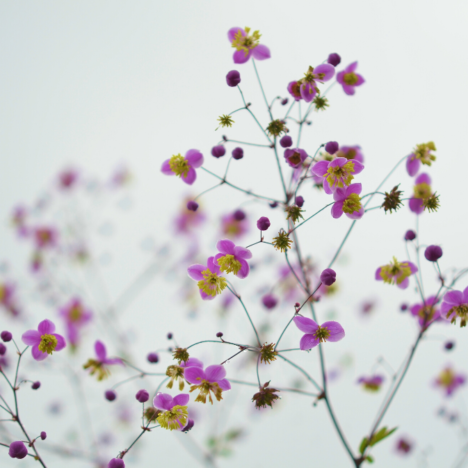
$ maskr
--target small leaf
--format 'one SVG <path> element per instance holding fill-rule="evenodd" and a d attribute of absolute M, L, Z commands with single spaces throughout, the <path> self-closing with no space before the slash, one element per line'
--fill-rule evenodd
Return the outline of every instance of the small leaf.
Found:
<path fill-rule="evenodd" d="M 374 463 L 374 458 L 369 455 L 367 456 L 366 456 L 365 460 L 369 462 L 370 464 Z"/>
<path fill-rule="evenodd" d="M 397 427 L 387 431 L 387 427 L 384 427 L 376 433 L 374 435 L 371 439 L 369 446 L 373 446 L 382 440 L 388 437 L 392 434 L 397 430 Z"/>
<path fill-rule="evenodd" d="M 365 437 L 364 437 L 361 442 L 359 449 L 360 454 L 362 455 L 367 447 L 368 445 L 368 439 Z"/>

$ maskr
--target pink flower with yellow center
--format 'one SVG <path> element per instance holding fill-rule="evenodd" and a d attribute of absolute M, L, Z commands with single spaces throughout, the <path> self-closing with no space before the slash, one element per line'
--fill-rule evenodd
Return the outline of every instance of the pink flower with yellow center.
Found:
<path fill-rule="evenodd" d="M 335 73 L 335 68 L 329 64 L 321 64 L 314 68 L 310 66 L 303 79 L 290 82 L 287 87 L 288 91 L 294 98 L 297 102 L 302 99 L 307 102 L 311 102 L 319 92 L 317 82 L 323 83 L 332 79 Z"/>
<path fill-rule="evenodd" d="M 204 160 L 202 153 L 195 149 L 189 149 L 185 155 L 185 157 L 180 154 L 174 155 L 162 164 L 161 171 L 166 175 L 174 176 L 175 175 L 181 178 L 187 185 L 192 185 L 196 179 L 196 173 L 195 168 L 200 168 Z"/>
<path fill-rule="evenodd" d="M 424 211 L 424 201 L 431 197 L 433 194 L 431 186 L 431 180 L 428 174 L 422 173 L 415 179 L 414 193 L 413 197 L 409 201 L 409 207 L 411 211 L 419 215 Z"/>
<path fill-rule="evenodd" d="M 238 278 L 243 279 L 248 276 L 250 269 L 248 262 L 245 260 L 252 258 L 252 254 L 251 251 L 243 247 L 237 246 L 230 240 L 222 240 L 217 243 L 217 248 L 220 252 L 215 257 L 215 263 L 219 264 L 221 272 L 230 273 L 234 273 Z"/>
<path fill-rule="evenodd" d="M 337 81 L 342 85 L 344 92 L 348 95 L 355 95 L 355 87 L 362 85 L 365 81 L 361 75 L 356 73 L 358 62 L 356 61 L 347 66 L 345 69 L 337 74 Z"/>
<path fill-rule="evenodd" d="M 293 320 L 295 324 L 301 331 L 305 333 L 301 339 L 300 344 L 300 350 L 308 350 L 315 347 L 320 343 L 327 342 L 325 341 L 336 342 L 344 338 L 345 332 L 341 325 L 335 321 L 330 321 L 323 323 L 320 327 L 314 320 L 298 315 Z"/>
<path fill-rule="evenodd" d="M 187 270 L 189 277 L 196 281 L 202 298 L 204 300 L 211 300 L 221 293 L 227 286 L 226 279 L 221 274 L 221 270 L 219 266 L 215 261 L 215 257 L 209 257 L 206 266 L 199 264 L 192 265 Z"/>
<path fill-rule="evenodd" d="M 331 209 L 332 216 L 336 219 L 341 217 L 344 212 L 349 219 L 360 219 L 364 214 L 364 209 L 362 206 L 361 199 L 359 195 L 362 190 L 362 186 L 360 183 L 356 183 L 344 188 L 337 188 L 333 194 L 335 202 Z"/>
<path fill-rule="evenodd" d="M 420 326 L 426 328 L 432 323 L 440 318 L 441 316 L 440 312 L 437 308 L 437 300 L 436 296 L 431 296 L 426 299 L 424 303 L 420 303 L 413 305 L 410 309 L 411 314 L 417 318 Z"/>
<path fill-rule="evenodd" d="M 324 160 L 317 163 L 311 169 L 312 174 L 322 178 L 324 190 L 327 194 L 331 194 L 338 188 L 343 188 L 349 186 L 354 178 L 354 175 L 359 174 L 364 169 L 364 165 L 360 162 L 356 160 L 349 160 L 343 157 L 339 157 L 331 161 Z"/>
<path fill-rule="evenodd" d="M 60 311 L 60 315 L 64 318 L 67 330 L 67 338 L 72 346 L 77 346 L 79 339 L 79 330 L 87 323 L 91 320 L 92 314 L 89 310 L 86 309 L 79 298 L 74 298 L 67 303 Z"/>
<path fill-rule="evenodd" d="M 406 289 L 409 284 L 409 277 L 418 271 L 418 268 L 412 262 L 406 261 L 402 262 L 398 262 L 394 256 L 393 259 L 393 263 L 388 264 L 378 268 L 375 274 L 375 279 L 379 281 L 383 281 L 388 284 L 395 284 L 401 289 Z"/>
<path fill-rule="evenodd" d="M 190 393 L 198 389 L 200 392 L 195 401 L 206 403 L 207 396 L 212 405 L 213 403 L 211 392 L 219 402 L 222 398 L 222 392 L 232 389 L 229 381 L 225 378 L 226 374 L 226 371 L 224 367 L 220 365 L 208 366 L 205 370 L 199 367 L 189 367 L 185 369 L 184 377 L 191 385 Z"/>
<path fill-rule="evenodd" d="M 467 325 L 468 313 L 468 287 L 461 291 L 455 290 L 447 292 L 444 297 L 441 307 L 441 316 L 445 319 L 451 321 L 451 323 L 455 323 L 458 318 L 460 318 L 460 327 L 464 327 Z"/>
<path fill-rule="evenodd" d="M 43 320 L 38 326 L 38 330 L 29 330 L 22 335 L 22 341 L 27 345 L 32 347 L 32 356 L 37 361 L 41 361 L 45 359 L 55 351 L 59 351 L 66 347 L 65 339 L 60 335 L 55 333 L 55 325 L 49 320 Z"/>
<path fill-rule="evenodd" d="M 246 27 L 245 29 L 235 27 L 228 30 L 228 38 L 231 43 L 232 47 L 236 49 L 233 55 L 234 64 L 242 64 L 248 61 L 252 57 L 257 60 L 264 60 L 271 57 L 270 50 L 264 45 L 260 44 L 260 39 L 261 35 L 258 30 L 251 33 L 251 28 Z"/>
<path fill-rule="evenodd" d="M 451 396 L 456 389 L 465 384 L 466 379 L 463 374 L 458 374 L 448 365 L 439 375 L 434 382 L 434 386 L 441 388 L 445 393 L 447 397 Z"/>

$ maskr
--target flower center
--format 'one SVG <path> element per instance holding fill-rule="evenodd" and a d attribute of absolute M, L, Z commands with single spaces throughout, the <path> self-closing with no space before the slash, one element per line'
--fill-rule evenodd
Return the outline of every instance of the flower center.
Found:
<path fill-rule="evenodd" d="M 343 79 L 346 84 L 349 85 L 353 86 L 354 85 L 358 82 L 358 78 L 356 74 L 354 72 L 350 72 L 345 74 Z"/>
<path fill-rule="evenodd" d="M 435 313 L 435 309 L 434 307 L 430 305 L 425 305 L 427 306 L 424 306 L 419 310 L 418 315 L 426 322 L 430 322 L 432 319 Z"/>
<path fill-rule="evenodd" d="M 97 373 L 97 381 L 101 381 L 107 378 L 110 374 L 110 373 L 109 369 L 104 366 L 102 362 L 94 359 L 89 359 L 83 366 L 84 369 L 90 369 L 90 375 L 95 375 L 93 374 Z"/>
<path fill-rule="evenodd" d="M 170 158 L 169 163 L 170 168 L 174 174 L 180 177 L 181 176 L 187 177 L 188 172 L 190 168 L 190 167 L 187 160 L 180 154 L 176 155 L 174 155 Z"/>
<path fill-rule="evenodd" d="M 445 387 L 451 387 L 453 384 L 455 380 L 455 376 L 454 372 L 450 369 L 444 369 L 439 376 L 439 384 Z"/>
<path fill-rule="evenodd" d="M 219 266 L 220 266 L 221 271 L 228 273 L 229 273 L 233 272 L 236 276 L 237 274 L 241 268 L 241 263 L 237 260 L 236 260 L 234 255 L 226 254 L 218 259 L 217 261 Z"/>
<path fill-rule="evenodd" d="M 240 30 L 237 32 L 232 42 L 232 47 L 236 48 L 238 51 L 243 50 L 245 55 L 248 55 L 249 51 L 253 49 L 259 45 L 261 35 L 258 31 L 254 31 L 251 36 L 249 33 L 251 28 L 245 27 L 245 37 Z"/>
<path fill-rule="evenodd" d="M 216 295 L 221 293 L 227 286 L 226 279 L 217 275 L 216 273 L 212 273 L 209 269 L 202 271 L 203 278 L 205 279 L 198 281 L 198 287 L 208 295 L 215 297 Z"/>
<path fill-rule="evenodd" d="M 350 214 L 354 212 L 356 212 L 360 210 L 362 206 L 361 204 L 361 200 L 358 194 L 352 193 L 344 201 L 343 208 L 343 212 L 346 213 Z"/>
<path fill-rule="evenodd" d="M 431 197 L 432 193 L 432 191 L 430 185 L 425 183 L 421 183 L 414 186 L 414 194 L 415 198 L 424 199 Z"/>
<path fill-rule="evenodd" d="M 411 270 L 407 262 L 399 263 L 394 256 L 393 261 L 394 262 L 382 267 L 381 270 L 380 275 L 384 282 L 390 284 L 395 284 L 393 283 L 401 284 L 405 279 L 411 275 Z"/>
<path fill-rule="evenodd" d="M 79 321 L 82 317 L 82 313 L 83 311 L 81 306 L 77 305 L 78 306 L 74 306 L 70 311 L 69 316 L 70 321 L 75 322 Z"/>
<path fill-rule="evenodd" d="M 295 82 L 292 86 L 292 92 L 294 96 L 300 98 L 301 96 L 300 90 L 301 82 L 299 81 L 297 82 Z"/>
<path fill-rule="evenodd" d="M 299 165 L 301 162 L 301 156 L 299 152 L 295 151 L 292 155 L 288 157 L 289 162 L 294 165 Z"/>
<path fill-rule="evenodd" d="M 450 315 L 455 314 L 451 321 L 451 323 L 455 323 L 457 316 L 461 318 L 460 326 L 464 328 L 467 324 L 468 312 L 468 305 L 466 304 L 462 304 L 462 305 L 451 308 L 447 314 L 446 316 L 448 319 Z"/>
<path fill-rule="evenodd" d="M 211 404 L 213 404 L 213 400 L 210 392 L 214 392 L 213 393 L 218 402 L 222 399 L 222 390 L 219 385 L 215 382 L 210 382 L 206 380 L 202 380 L 202 383 L 198 385 L 192 385 L 190 391 L 191 392 L 197 390 L 201 390 L 195 401 L 206 403 L 207 395 Z"/>
<path fill-rule="evenodd" d="M 319 339 L 320 343 L 325 342 L 330 336 L 330 332 L 328 328 L 326 327 L 321 327 L 319 326 L 318 330 L 313 334 L 315 337 L 315 338 Z"/>
<path fill-rule="evenodd" d="M 345 184 L 347 186 L 350 184 L 354 177 L 352 174 L 354 173 L 354 164 L 352 161 L 348 161 L 347 163 L 342 166 L 329 167 L 327 171 L 328 176 L 326 178 L 330 186 L 334 186 L 342 188 Z"/>
<path fill-rule="evenodd" d="M 162 428 L 171 430 L 177 430 L 184 427 L 187 423 L 188 414 L 188 410 L 187 406 L 175 405 L 171 410 L 165 411 L 160 414 L 157 418 L 158 422 Z"/>
<path fill-rule="evenodd" d="M 436 151 L 435 143 L 431 142 L 427 142 L 429 143 L 418 144 L 414 152 L 416 159 L 420 160 L 422 164 L 427 164 L 425 165 L 431 166 L 432 161 L 436 161 L 436 156 L 430 153 L 432 151 Z"/>
<path fill-rule="evenodd" d="M 6 288 L 2 285 L 0 283 L 0 302 L 2 302 L 6 297 Z"/>
<path fill-rule="evenodd" d="M 45 334 L 41 336 L 41 340 L 39 346 L 38 344 L 38 349 L 43 353 L 52 354 L 55 349 L 57 345 L 57 338 L 54 336 L 49 334 Z"/>
<path fill-rule="evenodd" d="M 166 371 L 166 375 L 171 378 L 171 379 L 167 385 L 167 388 L 172 388 L 175 381 L 179 380 L 179 390 L 182 391 L 185 385 L 184 378 L 183 380 L 184 374 L 184 368 L 176 365 L 169 365 Z"/>

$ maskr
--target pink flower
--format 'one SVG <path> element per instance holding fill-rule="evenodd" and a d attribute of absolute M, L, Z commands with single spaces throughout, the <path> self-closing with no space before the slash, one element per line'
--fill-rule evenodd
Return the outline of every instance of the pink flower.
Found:
<path fill-rule="evenodd" d="M 341 217 L 344 212 L 349 219 L 359 219 L 363 217 L 364 212 L 359 195 L 362 190 L 362 186 L 359 182 L 355 184 L 351 184 L 349 187 L 343 188 L 337 188 L 333 195 L 335 202 L 332 207 L 331 211 L 333 218 L 337 219 Z"/>
<path fill-rule="evenodd" d="M 393 259 L 393 263 L 388 264 L 378 268 L 375 274 L 375 279 L 379 281 L 383 281 L 389 284 L 396 284 L 401 289 L 406 289 L 409 284 L 409 277 L 417 272 L 418 268 L 412 262 L 406 261 L 402 262 L 398 262 L 394 256 Z"/>
<path fill-rule="evenodd" d="M 312 174 L 323 178 L 322 181 L 324 190 L 327 194 L 331 194 L 338 188 L 343 188 L 349 186 L 354 178 L 354 175 L 359 174 L 365 168 L 359 161 L 355 160 L 351 161 L 343 157 L 339 157 L 331 161 L 320 161 L 313 166 L 311 170 Z"/>
<path fill-rule="evenodd" d="M 302 167 L 303 162 L 307 159 L 307 153 L 303 150 L 298 148 L 288 149 L 285 149 L 284 154 L 286 161 L 289 165 L 290 166 L 294 168 Z"/>
<path fill-rule="evenodd" d="M 38 330 L 29 330 L 22 335 L 22 341 L 27 345 L 32 347 L 32 356 L 37 361 L 41 361 L 47 358 L 49 354 L 51 354 L 55 351 L 59 351 L 66 347 L 65 339 L 60 335 L 54 333 L 55 329 L 55 325 L 49 320 L 43 320 L 38 326 Z"/>
<path fill-rule="evenodd" d="M 219 402 L 222 398 L 222 392 L 232 389 L 228 379 L 225 379 L 226 371 L 222 365 L 213 365 L 206 368 L 205 371 L 199 367 L 190 367 L 185 369 L 184 377 L 187 381 L 192 384 L 190 392 L 197 390 L 201 390 L 195 401 L 206 403 L 207 395 L 210 402 L 213 403 L 211 392 Z"/>
<path fill-rule="evenodd" d="M 460 318 L 460 326 L 462 327 L 466 326 L 468 315 L 468 286 L 463 292 L 456 290 L 450 291 L 445 294 L 441 307 L 441 314 L 443 318 L 450 321 L 454 324 L 458 318 Z"/>
<path fill-rule="evenodd" d="M 362 384 L 362 387 L 366 390 L 372 392 L 376 392 L 381 389 L 380 388 L 384 380 L 383 376 L 378 375 L 374 375 L 374 376 L 367 377 L 363 376 L 364 377 L 359 378 L 358 383 Z"/>
<path fill-rule="evenodd" d="M 196 281 L 202 298 L 204 300 L 211 300 L 221 293 L 227 286 L 226 279 L 221 274 L 221 269 L 215 261 L 215 257 L 208 257 L 207 266 L 199 264 L 192 265 L 187 270 L 189 277 Z"/>
<path fill-rule="evenodd" d="M 247 27 L 244 29 L 237 27 L 233 27 L 228 32 L 228 38 L 233 48 L 236 48 L 236 52 L 234 52 L 233 57 L 234 63 L 239 64 L 247 62 L 252 55 L 254 59 L 260 60 L 264 60 L 271 57 L 270 50 L 266 46 L 259 43 L 260 37 L 259 31 L 255 31 L 250 35 L 251 29 Z"/>
<path fill-rule="evenodd" d="M 49 227 L 36 227 L 33 232 L 35 242 L 38 249 L 42 249 L 55 246 L 57 243 L 57 239 L 58 235 L 57 231 L 53 228 Z"/>
<path fill-rule="evenodd" d="M 434 382 L 434 386 L 440 387 L 441 389 L 445 391 L 445 396 L 447 397 L 451 396 L 456 389 L 464 384 L 466 380 L 465 376 L 461 374 L 456 374 L 449 364 L 439 375 Z"/>
<path fill-rule="evenodd" d="M 409 201 L 409 207 L 411 211 L 418 215 L 424 211 L 424 201 L 432 196 L 431 181 L 429 175 L 425 173 L 421 173 L 415 180 L 414 193 L 413 197 Z"/>
<path fill-rule="evenodd" d="M 60 311 L 60 315 L 65 319 L 67 330 L 67 338 L 72 346 L 77 346 L 79 339 L 79 329 L 91 320 L 92 315 L 91 311 L 85 309 L 80 299 L 74 298 L 67 303 Z"/>
<path fill-rule="evenodd" d="M 419 303 L 410 307 L 410 311 L 412 315 L 418 318 L 418 321 L 421 327 L 427 328 L 430 324 L 439 319 L 441 315 L 439 310 L 437 308 L 437 299 L 435 296 L 431 296 L 426 299 L 425 303 Z"/>
<path fill-rule="evenodd" d="M 193 427 L 193 421 L 188 419 L 188 414 L 187 405 L 189 401 L 189 394 L 180 394 L 172 398 L 170 394 L 158 393 L 153 401 L 153 406 L 162 411 L 162 412 L 157 418 L 158 423 L 160 424 L 162 428 L 171 430 L 179 430 L 183 431 L 191 422 Z"/>
<path fill-rule="evenodd" d="M 250 270 L 249 265 L 246 260 L 252 258 L 252 254 L 251 251 L 243 247 L 237 246 L 230 240 L 222 240 L 217 243 L 217 248 L 219 252 L 215 257 L 215 263 L 219 264 L 221 272 L 230 273 L 234 273 L 238 278 L 243 279 L 247 277 Z"/>
<path fill-rule="evenodd" d="M 117 364 L 124 365 L 122 360 L 119 358 L 107 358 L 107 351 L 105 345 L 101 341 L 97 340 L 94 347 L 97 359 L 89 359 L 86 364 L 82 365 L 84 369 L 90 369 L 90 375 L 97 373 L 97 379 L 100 380 L 107 378 L 110 373 L 108 366 Z"/>
<path fill-rule="evenodd" d="M 162 164 L 161 171 L 166 175 L 181 177 L 184 182 L 189 185 L 192 185 L 196 179 L 196 173 L 195 168 L 199 168 L 203 163 L 204 159 L 202 153 L 195 149 L 191 149 L 186 152 L 185 157 L 180 154 L 173 156 Z"/>
<path fill-rule="evenodd" d="M 72 188 L 74 186 L 78 179 L 79 174 L 77 170 L 71 169 L 66 169 L 59 174 L 58 179 L 59 188 L 63 190 L 68 190 Z"/>
<path fill-rule="evenodd" d="M 298 315 L 293 319 L 295 324 L 301 331 L 305 333 L 301 339 L 300 344 L 300 350 L 308 350 L 315 347 L 320 343 L 328 341 L 333 342 L 340 341 L 345 335 L 345 331 L 339 323 L 335 321 L 328 321 L 319 326 L 314 320 Z"/>
<path fill-rule="evenodd" d="M 363 77 L 355 72 L 358 62 L 356 61 L 347 66 L 345 69 L 337 74 L 337 81 L 342 85 L 344 92 L 348 95 L 355 95 L 355 87 L 362 85 L 365 81 Z"/>
<path fill-rule="evenodd" d="M 314 68 L 310 66 L 304 77 L 299 80 L 290 82 L 287 88 L 289 93 L 293 96 L 296 101 L 303 99 L 307 102 L 311 102 L 319 92 L 317 82 L 323 83 L 330 80 L 335 75 L 335 69 L 332 65 L 326 64 L 321 64 Z"/>
<path fill-rule="evenodd" d="M 236 210 L 234 213 L 223 216 L 221 220 L 221 232 L 228 237 L 235 239 L 242 237 L 249 229 L 249 225 L 248 220 L 245 214 L 242 210 Z"/>

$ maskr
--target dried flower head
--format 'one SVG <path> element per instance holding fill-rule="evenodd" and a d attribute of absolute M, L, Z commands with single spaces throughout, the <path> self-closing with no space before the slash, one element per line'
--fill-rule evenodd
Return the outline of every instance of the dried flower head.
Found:
<path fill-rule="evenodd" d="M 432 142 L 424 143 L 416 145 L 414 152 L 416 159 L 420 160 L 422 164 L 426 165 L 431 166 L 432 162 L 436 160 L 436 156 L 430 153 L 437 150 L 436 149 L 434 142 L 430 141 Z"/>
<path fill-rule="evenodd" d="M 232 127 L 232 125 L 234 122 L 234 121 L 231 115 L 221 115 L 218 119 L 219 122 L 221 127 Z"/>
<path fill-rule="evenodd" d="M 278 119 L 271 121 L 267 127 L 267 130 L 270 135 L 277 137 L 284 133 L 288 132 L 288 128 L 285 126 L 285 122 Z"/>
<path fill-rule="evenodd" d="M 145 410 L 144 415 L 144 416 L 146 420 L 148 423 L 151 422 L 155 421 L 162 411 L 154 407 L 149 407 Z"/>
<path fill-rule="evenodd" d="M 184 376 L 184 368 L 179 366 L 174 365 L 168 366 L 166 371 L 166 375 L 171 378 L 171 379 L 167 385 L 167 388 L 172 388 L 175 381 L 179 381 L 179 390 L 181 391 L 183 390 L 185 385 Z"/>
<path fill-rule="evenodd" d="M 260 362 L 262 362 L 266 364 L 270 364 L 271 362 L 276 360 L 276 356 L 279 354 L 275 351 L 275 343 L 272 343 L 268 344 L 264 344 L 261 349 L 260 352 Z"/>
<path fill-rule="evenodd" d="M 439 197 L 441 196 L 434 193 L 429 197 L 422 200 L 425 209 L 430 212 L 436 212 L 440 206 Z"/>
<path fill-rule="evenodd" d="M 319 95 L 318 95 L 314 98 L 313 102 L 317 111 L 322 110 L 324 110 L 329 107 L 329 103 L 328 99 Z"/>
<path fill-rule="evenodd" d="M 176 348 L 173 353 L 173 357 L 174 359 L 179 361 L 179 365 L 182 361 L 184 362 L 188 361 L 189 357 L 190 357 L 188 352 L 186 348 Z"/>
<path fill-rule="evenodd" d="M 285 211 L 287 214 L 287 220 L 292 219 L 292 220 L 295 224 L 299 218 L 303 219 L 302 212 L 305 210 L 302 210 L 299 206 L 295 205 L 291 206 L 286 207 Z"/>
<path fill-rule="evenodd" d="M 389 210 L 391 214 L 394 210 L 396 212 L 403 205 L 402 203 L 401 196 L 403 192 L 398 190 L 399 185 L 396 185 L 389 193 L 385 191 L 385 196 L 383 204 L 380 207 L 384 209 L 385 213 Z"/>
<path fill-rule="evenodd" d="M 260 389 L 258 393 L 254 394 L 252 401 L 255 402 L 255 406 L 257 409 L 264 408 L 268 405 L 272 408 L 273 403 L 280 397 L 276 393 L 280 391 L 276 389 L 268 387 L 270 382 L 266 382 Z"/>
<path fill-rule="evenodd" d="M 289 249 L 290 249 L 293 241 L 289 238 L 287 233 L 282 229 L 279 232 L 277 237 L 273 238 L 273 245 L 275 249 L 281 251 L 281 252 L 285 252 Z"/>

